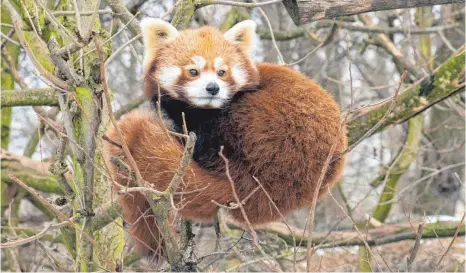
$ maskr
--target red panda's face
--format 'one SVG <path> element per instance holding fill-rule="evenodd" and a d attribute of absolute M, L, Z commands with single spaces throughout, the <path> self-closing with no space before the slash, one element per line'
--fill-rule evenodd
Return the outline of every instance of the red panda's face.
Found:
<path fill-rule="evenodd" d="M 225 34 L 214 28 L 206 27 L 194 30 L 187 30 L 179 33 L 167 23 L 157 20 L 157 24 L 163 24 L 164 29 L 158 28 L 159 34 L 161 30 L 163 35 L 156 35 L 160 38 L 152 41 L 159 45 L 151 45 L 151 40 L 146 39 L 149 34 L 145 32 L 157 33 L 157 29 L 152 24 L 152 28 L 145 26 L 147 20 L 155 19 L 146 19 L 143 23 L 143 31 L 146 49 L 145 62 L 146 77 L 150 77 L 153 84 L 150 88 L 159 87 L 163 91 L 163 95 L 168 95 L 175 99 L 180 100 L 199 108 L 221 108 L 238 92 L 246 88 L 254 88 L 258 83 L 258 72 L 253 62 L 248 55 L 248 48 L 255 30 L 255 26 L 252 21 L 244 21 L 242 28 L 233 28 Z M 161 43 L 160 36 L 167 37 Z M 152 90 L 153 94 L 158 90 Z"/>

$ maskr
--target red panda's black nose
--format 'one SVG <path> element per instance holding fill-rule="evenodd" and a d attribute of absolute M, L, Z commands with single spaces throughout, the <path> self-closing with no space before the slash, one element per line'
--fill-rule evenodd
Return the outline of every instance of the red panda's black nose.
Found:
<path fill-rule="evenodd" d="M 220 88 L 219 87 L 217 83 L 213 82 L 209 83 L 206 87 L 206 91 L 212 95 L 214 95 L 218 94 Z"/>

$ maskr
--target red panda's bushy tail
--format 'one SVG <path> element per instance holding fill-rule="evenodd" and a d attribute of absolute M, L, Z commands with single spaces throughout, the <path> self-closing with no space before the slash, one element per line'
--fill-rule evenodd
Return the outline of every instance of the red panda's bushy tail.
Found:
<path fill-rule="evenodd" d="M 156 120 L 151 112 L 134 111 L 126 115 L 119 123 L 124 138 L 144 180 L 149 183 L 157 190 L 162 191 L 166 189 L 178 167 L 182 156 L 183 149 L 176 139 L 168 135 Z M 184 219 L 202 221 L 214 219 L 219 207 L 212 200 L 220 204 L 225 204 L 231 200 L 231 188 L 228 182 L 209 174 L 195 163 L 191 163 L 186 172 L 179 190 L 183 194 L 174 196 L 176 206 L 180 209 L 177 211 Z M 146 199 L 140 192 L 129 192 L 122 195 L 119 199 L 125 221 L 131 226 L 130 231 L 135 238 L 137 249 L 142 255 L 149 256 L 153 255 L 157 257 L 163 254 L 163 240 L 158 230 L 156 220 Z M 135 182 L 131 180 L 125 172 L 119 169 L 110 161 L 112 157 L 117 157 L 127 163 L 123 150 L 117 145 L 121 142 L 115 128 L 111 127 L 105 135 L 117 144 L 105 143 L 106 161 L 114 181 L 121 185 L 131 187 L 136 186 Z"/>

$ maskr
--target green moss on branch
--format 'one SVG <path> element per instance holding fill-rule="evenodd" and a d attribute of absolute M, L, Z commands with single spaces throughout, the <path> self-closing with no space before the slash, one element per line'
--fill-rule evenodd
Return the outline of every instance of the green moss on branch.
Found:
<path fill-rule="evenodd" d="M 389 171 L 383 179 L 387 181 L 382 192 L 378 203 L 373 213 L 373 217 L 380 222 L 384 222 L 391 209 L 393 200 L 397 189 L 397 184 L 402 175 L 407 171 L 413 161 L 415 160 L 422 136 L 422 131 L 424 120 L 424 115 L 419 115 L 409 120 L 409 127 L 406 142 L 401 152 Z"/>
<path fill-rule="evenodd" d="M 174 12 L 173 18 L 171 22 L 171 24 L 180 30 L 185 29 L 188 27 L 192 17 L 193 16 L 196 9 L 196 7 L 193 2 L 192 0 L 180 0 L 178 2 Z"/>
<path fill-rule="evenodd" d="M 58 100 L 56 96 L 55 91 L 47 88 L 48 89 L 41 89 L 17 90 L 3 90 L 1 98 L 1 107 L 26 106 L 40 106 L 44 105 L 49 106 L 58 106 Z"/>
<path fill-rule="evenodd" d="M 379 123 L 379 127 L 373 132 L 373 134 L 381 131 L 390 125 L 401 123 L 422 112 L 438 102 L 448 97 L 464 90 L 465 49 L 463 47 L 451 57 L 442 65 L 436 69 L 432 75 L 424 78 L 406 89 L 400 94 L 392 110 L 384 120 L 383 118 L 390 108 L 391 100 L 376 107 L 363 109 L 355 114 L 347 125 L 348 133 L 349 143 L 353 144 L 366 134 L 369 130 Z"/>
<path fill-rule="evenodd" d="M 367 235 L 364 239 L 370 247 L 371 246 L 382 245 L 407 240 L 415 240 L 416 236 L 409 225 L 387 225 L 380 228 L 371 229 L 367 231 Z M 319 245 L 319 248 L 331 248 L 341 246 L 365 246 L 365 244 L 357 232 L 353 231 L 346 232 L 342 231 L 329 234 L 324 232 L 322 233 L 315 233 L 315 238 L 313 238 L 313 245 L 315 246 Z M 422 236 L 423 239 L 433 238 L 431 239 L 450 237 L 454 236 L 457 228 L 461 223 L 458 221 L 444 221 L 446 222 L 429 223 L 424 225 Z M 266 230 L 270 233 L 275 234 L 290 245 L 293 245 L 293 237 L 286 229 L 282 230 Z M 303 231 L 301 230 L 295 230 L 295 242 L 299 242 L 301 247 L 307 247 L 307 236 L 302 237 Z M 463 223 L 457 236 L 465 236 L 465 226 Z"/>

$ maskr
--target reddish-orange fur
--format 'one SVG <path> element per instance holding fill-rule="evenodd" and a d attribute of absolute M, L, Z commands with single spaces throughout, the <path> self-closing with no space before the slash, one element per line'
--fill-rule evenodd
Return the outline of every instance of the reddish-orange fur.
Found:
<path fill-rule="evenodd" d="M 330 164 L 319 190 L 317 184 L 332 146 L 336 143 L 336 148 L 333 155 L 338 155 L 347 148 L 346 130 L 341 127 L 340 110 L 330 94 L 304 75 L 290 68 L 266 63 L 254 65 L 240 45 L 227 43 L 218 30 L 206 27 L 198 30 L 183 31 L 179 38 L 167 44 L 155 40 L 147 56 L 145 84 L 146 94 L 150 97 L 157 93 L 157 83 L 153 76 L 156 69 L 168 64 L 182 66 L 194 55 L 200 55 L 211 61 L 221 55 L 229 65 L 241 62 L 249 77 L 248 84 L 259 89 L 245 95 L 232 105 L 231 114 L 220 125 L 221 141 L 229 160 L 229 170 L 240 200 L 244 199 L 260 185 L 253 177 L 261 183 L 270 198 L 260 188 L 245 202 L 244 207 L 249 221 L 254 225 L 281 219 L 279 214 L 285 215 L 296 209 L 310 205 L 316 189 L 321 197 L 341 177 L 344 163 L 344 156 Z M 144 113 L 136 111 L 126 115 L 119 123 L 126 141 L 144 179 L 158 190 L 165 190 L 179 165 L 183 148 L 175 138 L 166 134 L 160 123 L 155 120 L 155 113 Z M 215 218 L 218 208 L 211 200 L 223 205 L 235 201 L 230 184 L 225 174 L 225 163 L 218 157 L 213 165 L 218 168 L 210 171 L 201 168 L 194 161 L 190 164 L 179 192 L 197 191 L 181 196 L 176 195 L 175 203 L 183 208 L 177 213 L 187 220 L 206 221 Z M 148 203 L 140 193 L 132 192 L 121 195 L 120 202 L 125 220 L 131 225 L 131 232 L 134 236 L 139 250 L 144 254 L 161 253 L 164 246 Z M 114 155 L 126 161 L 123 152 L 118 146 L 106 143 L 106 158 L 114 180 L 121 185 L 136 186 L 125 174 L 108 161 Z M 238 222 L 245 222 L 239 209 L 231 209 L 230 213 Z M 115 130 L 111 128 L 107 134 L 114 142 L 120 142 Z M 162 95 L 170 95 L 177 90 L 161 90 Z M 183 74 L 178 83 L 187 79 Z M 271 202 L 275 203 L 280 213 L 275 208 Z"/>
<path fill-rule="evenodd" d="M 229 124 L 225 124 L 224 130 L 229 136 L 227 146 L 243 151 L 244 158 L 229 158 L 230 170 L 238 195 L 241 200 L 251 193 L 258 185 L 252 176 L 257 177 L 283 215 L 310 204 L 325 161 L 334 141 L 338 141 L 334 155 L 343 152 L 347 146 L 345 130 L 340 128 L 340 113 L 339 108 L 330 95 L 315 83 L 300 73 L 286 67 L 270 64 L 258 64 L 261 77 L 260 90 L 256 92 L 246 95 L 242 103 L 234 106 L 232 120 Z M 160 191 L 166 188 L 179 164 L 183 148 L 166 135 L 151 115 L 134 112 L 129 114 L 119 123 L 131 152 L 136 161 L 143 178 Z M 186 173 L 181 191 L 206 188 L 201 191 L 183 196 L 185 206 L 180 212 L 182 217 L 189 220 L 208 220 L 213 219 L 218 209 L 210 200 L 223 204 L 234 201 L 229 183 L 222 169 L 213 172 L 209 172 L 198 167 L 193 161 Z M 146 201 L 139 193 L 129 193 L 122 196 L 120 200 L 125 220 L 131 225 L 131 232 L 138 239 L 137 243 L 140 250 L 144 253 L 157 248 L 161 241 L 152 214 Z M 249 220 L 253 225 L 281 219 L 280 215 L 262 190 L 258 190 L 244 205 Z M 344 163 L 344 157 L 331 164 L 323 181 L 320 191 L 320 197 L 340 178 Z M 114 179 L 125 186 L 128 182 L 128 178 L 109 162 Z M 124 157 L 121 149 L 111 144 L 107 144 L 108 157 L 113 156 Z M 230 210 L 231 215 L 239 221 L 245 222 L 239 210 Z M 118 143 L 118 137 L 113 127 L 108 133 L 109 137 Z"/>
<path fill-rule="evenodd" d="M 175 139 L 170 139 L 157 121 L 153 117 L 154 113 L 134 111 L 124 117 L 119 123 L 124 138 L 144 180 L 152 184 L 156 190 L 165 190 L 170 182 L 179 165 L 183 150 Z M 179 212 L 184 217 L 191 220 L 201 221 L 210 220 L 216 215 L 218 208 L 211 200 L 224 204 L 231 200 L 231 188 L 227 181 L 221 180 L 198 167 L 195 163 L 191 163 L 184 178 L 179 192 L 193 192 L 174 196 L 178 207 L 183 207 Z M 136 237 L 136 245 L 141 254 L 162 253 L 160 246 L 160 235 L 148 203 L 140 192 L 130 192 L 120 196 L 120 203 L 125 221 L 131 226 L 130 232 Z M 120 185 L 131 187 L 137 186 L 124 171 L 120 170 L 110 162 L 111 157 L 115 156 L 127 162 L 122 149 L 110 143 L 105 143 L 106 160 L 113 178 Z M 116 131 L 112 126 L 107 133 L 108 137 L 117 143 L 121 142 Z"/>
<path fill-rule="evenodd" d="M 264 63 L 257 66 L 261 77 L 259 91 L 249 94 L 238 104 L 234 105 L 232 112 L 232 119 L 222 130 L 229 136 L 228 141 L 234 150 L 242 150 L 242 157 L 230 159 L 230 170 L 239 196 L 243 198 L 259 185 L 251 176 L 255 176 L 264 187 L 283 215 L 310 204 L 325 162 L 333 144 L 338 141 L 334 154 L 337 155 L 346 149 L 347 142 L 344 128 L 340 128 L 340 112 L 338 106 L 330 95 L 318 85 L 302 74 L 287 67 Z M 271 204 L 269 199 L 263 191 L 258 191 L 244 206 L 251 221 L 256 224 L 277 220 L 280 216 Z M 321 196 L 340 178 L 344 163 L 344 157 L 330 165 L 320 190 Z M 231 212 L 237 220 L 242 220 L 242 215 L 237 209 Z"/>
<path fill-rule="evenodd" d="M 224 62 L 230 65 L 230 69 L 234 64 L 240 64 L 248 76 L 248 85 L 242 87 L 256 86 L 258 77 L 257 72 L 252 62 L 241 45 L 233 44 L 225 40 L 222 33 L 217 29 L 207 26 L 197 29 L 189 29 L 182 32 L 181 37 L 168 44 L 160 44 L 153 53 L 154 58 L 145 71 L 144 84 L 145 95 L 150 98 L 157 94 L 158 85 L 156 79 L 155 72 L 156 68 L 172 65 L 183 67 L 192 62 L 191 58 L 194 56 L 201 56 L 207 61 L 205 70 L 214 71 L 213 67 L 215 58 L 219 57 L 223 58 Z M 193 79 L 187 74 L 187 70 L 183 70 L 183 74 L 178 78 L 177 85 L 182 85 Z M 224 79 L 228 84 L 233 85 L 235 84 L 232 78 L 230 70 L 227 70 Z M 169 93 L 172 90 L 161 90 Z M 181 91 L 178 95 L 182 96 L 184 95 Z"/>

